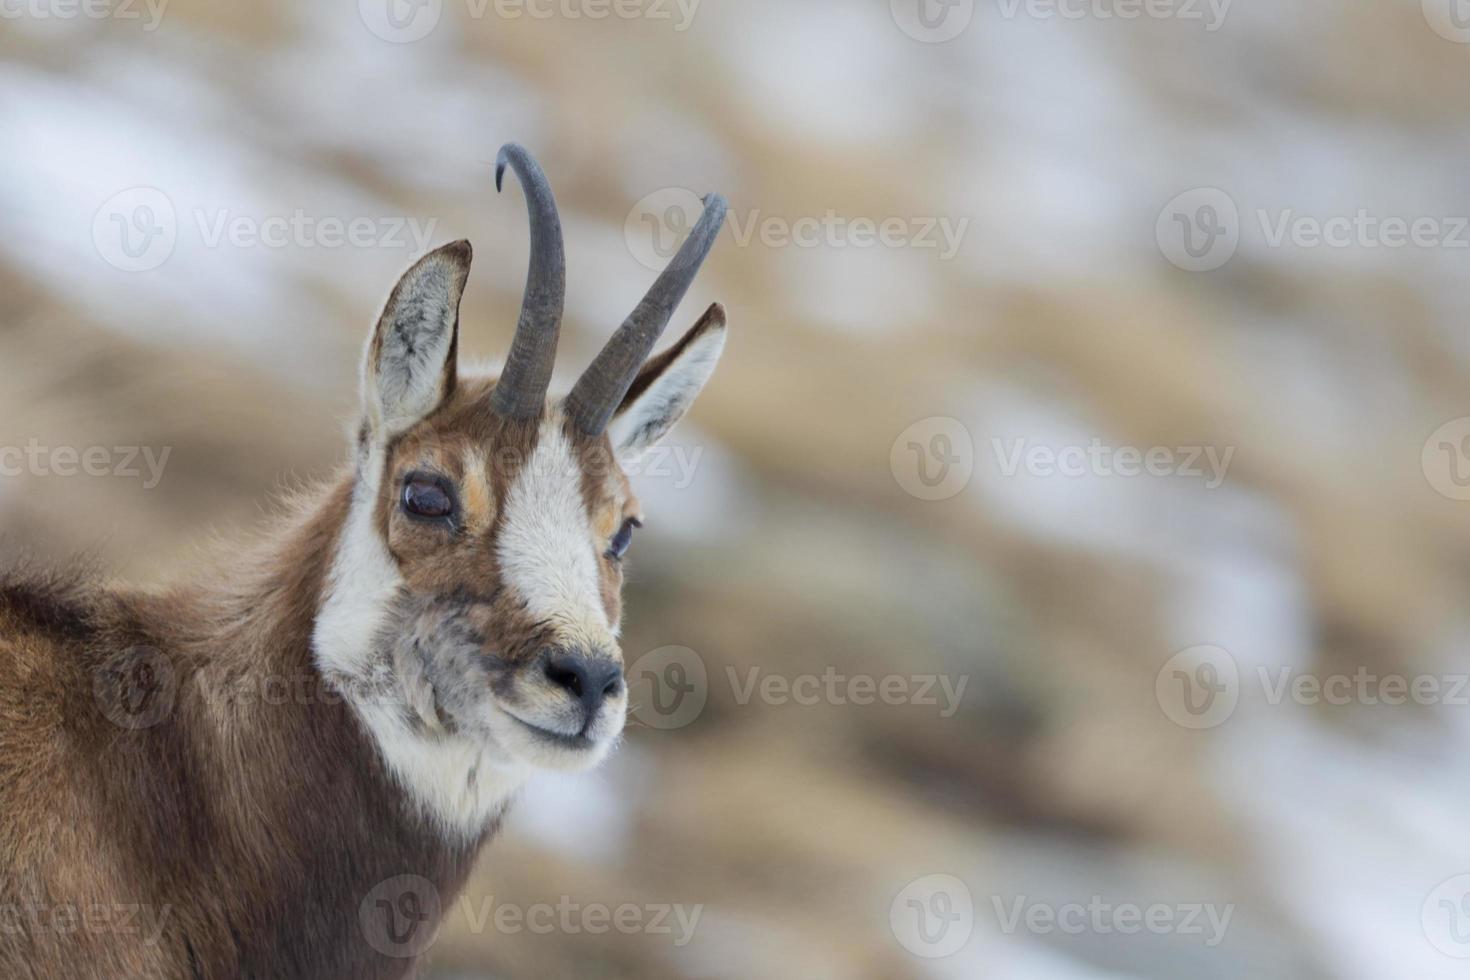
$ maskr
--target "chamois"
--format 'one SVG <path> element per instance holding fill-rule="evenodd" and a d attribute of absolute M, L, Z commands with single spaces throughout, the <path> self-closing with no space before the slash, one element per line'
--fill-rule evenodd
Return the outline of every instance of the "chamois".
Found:
<path fill-rule="evenodd" d="M 361 369 L 361 416 L 340 474 L 300 500 L 256 549 L 209 576 L 155 591 L 107 587 L 83 572 L 21 569 L 0 573 L 0 917 L 0 976 L 9 980 L 226 978 L 380 980 L 408 977 L 516 791 L 536 769 L 583 770 L 600 762 L 621 737 L 628 701 L 618 640 L 623 556 L 644 516 L 624 469 L 682 418 L 711 375 L 725 344 L 725 312 L 717 303 L 666 353 L 649 356 L 721 231 L 727 205 L 715 194 L 667 269 L 564 398 L 548 396 L 564 303 L 565 259 L 558 209 L 543 171 L 523 148 L 509 143 L 496 159 L 497 190 L 508 165 L 521 181 L 530 215 L 531 261 L 515 336 L 498 379 L 459 372 L 459 306 L 473 254 L 464 240 L 425 254 L 397 282 L 369 340 Z"/>

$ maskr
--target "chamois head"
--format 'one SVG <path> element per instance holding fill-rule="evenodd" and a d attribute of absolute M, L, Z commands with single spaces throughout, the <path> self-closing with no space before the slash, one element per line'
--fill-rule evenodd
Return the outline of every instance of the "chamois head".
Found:
<path fill-rule="evenodd" d="M 520 179 L 530 211 L 531 257 L 523 305 L 507 361 L 499 379 L 462 376 L 458 366 L 458 308 L 471 263 L 471 247 L 463 240 L 440 248 L 413 264 L 394 288 L 369 343 L 361 370 L 362 408 L 351 503 L 315 629 L 317 663 L 346 688 L 396 774 L 428 809 L 447 820 L 472 827 L 522 773 L 537 768 L 580 770 L 601 761 L 623 730 L 628 698 L 619 644 L 621 564 L 643 515 L 623 468 L 682 418 L 716 366 L 726 338 L 723 309 L 713 305 L 685 336 L 658 358 L 648 357 L 712 246 L 725 217 L 724 199 L 711 194 L 702 217 L 670 265 L 565 397 L 548 397 L 564 301 L 565 263 L 559 215 L 544 173 L 524 149 L 508 144 L 497 161 L 497 189 L 508 165 Z"/>

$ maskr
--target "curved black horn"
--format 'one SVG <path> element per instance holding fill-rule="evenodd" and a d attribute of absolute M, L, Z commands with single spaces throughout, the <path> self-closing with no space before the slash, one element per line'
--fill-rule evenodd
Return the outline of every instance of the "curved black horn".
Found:
<path fill-rule="evenodd" d="M 497 414 L 518 419 L 536 418 L 541 413 L 552 375 L 565 298 L 565 257 L 562 231 L 557 207 L 547 178 L 533 157 L 521 146 L 510 142 L 500 149 L 496 164 L 496 189 L 500 192 L 507 164 L 513 169 L 523 186 L 529 212 L 531 249 L 525 291 L 516 332 L 503 372 L 493 393 L 492 405 Z"/>
<path fill-rule="evenodd" d="M 724 222 L 728 206 L 723 196 L 712 194 L 704 199 L 705 209 L 700 219 L 669 265 L 576 384 L 566 400 L 565 411 L 578 430 L 588 435 L 598 435 L 604 431 L 700 269 L 715 242 Z"/>

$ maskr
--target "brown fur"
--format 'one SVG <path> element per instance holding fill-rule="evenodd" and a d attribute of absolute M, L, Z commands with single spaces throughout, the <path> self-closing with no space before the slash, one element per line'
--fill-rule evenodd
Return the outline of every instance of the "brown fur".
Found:
<path fill-rule="evenodd" d="M 401 873 L 426 877 L 446 903 L 465 880 L 480 841 L 453 843 L 423 821 L 387 773 L 354 713 L 321 677 L 311 657 L 312 627 L 353 481 L 348 473 L 321 492 L 283 530 L 282 543 L 254 558 L 243 576 L 156 594 L 111 591 L 66 575 L 13 574 L 0 580 L 0 907 L 20 926 L 0 919 L 0 977 L 10 978 L 385 978 L 406 976 L 411 961 L 380 954 L 364 937 L 358 910 L 374 886 Z M 438 412 L 391 447 L 378 513 L 381 530 L 413 593 L 450 596 L 461 603 L 480 643 L 507 667 L 533 659 L 547 637 L 500 584 L 493 556 L 499 518 L 455 544 L 444 530 L 414 525 L 394 504 L 405 474 L 428 463 L 463 488 L 465 458 L 484 458 L 491 504 L 503 498 L 535 445 L 536 424 L 501 420 L 488 411 L 490 382 L 462 384 Z M 603 468 L 582 480 L 590 515 L 608 527 L 633 498 L 604 438 L 579 443 L 580 452 Z M 55 929 L 55 917 L 101 910 L 112 916 L 106 928 Z M 622 574 L 604 558 L 604 602 L 616 622 Z M 129 728 L 130 710 L 139 711 L 143 727 Z"/>
<path fill-rule="evenodd" d="M 451 844 L 430 831 L 392 785 L 353 713 L 322 684 L 309 656 L 312 621 L 334 539 L 345 513 L 349 480 L 342 479 L 292 525 L 283 544 L 240 580 L 215 588 L 137 595 L 23 575 L 0 582 L 0 790 L 0 907 L 11 920 L 0 927 L 0 975 L 9 978 L 339 977 L 392 978 L 407 976 L 411 961 L 381 954 L 368 943 L 358 919 L 359 906 L 378 882 L 411 871 L 452 895 L 469 871 L 477 842 Z M 269 677 L 296 689 L 284 699 L 270 697 Z"/>
<path fill-rule="evenodd" d="M 359 475 L 349 470 L 300 502 L 251 555 L 231 554 L 221 572 L 159 593 L 110 589 L 75 571 L 0 573 L 0 977 L 4 980 L 225 980 L 396 980 L 407 977 L 500 818 L 467 837 L 434 822 L 389 771 L 376 742 L 341 687 L 364 678 L 324 678 L 313 655 L 314 633 Z M 535 449 L 540 424 L 503 419 L 490 410 L 494 382 L 460 379 L 454 367 L 456 327 L 434 410 L 390 440 L 372 515 L 404 582 L 369 661 L 369 681 L 411 673 L 423 681 L 401 706 L 409 729 L 432 739 L 474 723 L 486 689 L 510 705 L 550 684 L 543 663 L 557 635 L 502 583 L 495 553 L 504 517 L 500 506 Z M 394 293 L 368 351 L 372 366 L 392 344 L 395 367 L 420 357 L 446 307 L 429 286 L 462 288 L 469 247 L 458 242 L 422 260 Z M 606 435 L 587 437 L 568 431 L 587 517 L 597 537 L 608 537 L 639 508 Z M 399 504 L 406 477 L 425 470 L 451 483 L 462 506 L 453 526 L 411 518 Z M 621 618 L 621 564 L 599 555 L 600 595 L 610 624 Z M 383 941 L 384 917 L 412 929 Z M 401 375 L 390 378 L 395 399 L 411 388 Z M 370 417 L 359 438 L 376 438 Z M 615 649 L 584 652 L 621 659 Z"/>

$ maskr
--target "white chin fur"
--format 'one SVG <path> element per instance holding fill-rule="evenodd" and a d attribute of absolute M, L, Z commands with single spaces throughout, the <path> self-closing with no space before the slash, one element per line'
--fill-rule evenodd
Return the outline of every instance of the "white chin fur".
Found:
<path fill-rule="evenodd" d="M 489 721 L 490 733 L 499 749 L 518 762 L 536 769 L 573 773 L 586 771 L 596 767 L 606 759 L 619 740 L 624 726 L 625 709 L 621 707 L 615 710 L 605 709 L 594 726 L 592 743 L 585 748 L 561 746 L 547 740 L 528 729 L 522 721 L 504 709 L 497 709 Z"/>

